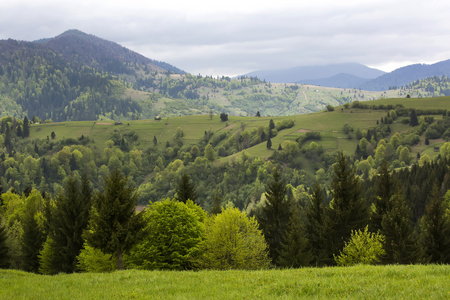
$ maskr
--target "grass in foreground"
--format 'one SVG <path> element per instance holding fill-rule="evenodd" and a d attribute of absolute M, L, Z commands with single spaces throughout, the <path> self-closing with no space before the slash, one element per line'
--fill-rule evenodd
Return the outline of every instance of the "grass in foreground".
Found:
<path fill-rule="evenodd" d="M 144 271 L 132 270 L 103 274 L 90 273 L 52 276 L 35 275 L 19 271 L 0 270 L 0 299 L 137 299 L 141 298 L 158 299 L 247 299 L 260 298 L 264 299 L 281 298 L 349 298 L 382 299 L 390 298 L 401 299 L 450 299 L 450 266 L 440 266 L 436 265 L 422 266 L 414 266 L 367 266 L 295 269 L 289 270 L 241 271 L 202 271 L 196 272 Z"/>

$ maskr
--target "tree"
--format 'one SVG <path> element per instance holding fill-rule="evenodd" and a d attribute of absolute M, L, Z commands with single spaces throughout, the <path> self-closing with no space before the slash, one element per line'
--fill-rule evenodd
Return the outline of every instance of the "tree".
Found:
<path fill-rule="evenodd" d="M 213 196 L 213 201 L 212 205 L 211 214 L 216 215 L 222 212 L 221 201 L 222 203 L 223 196 L 222 191 L 218 188 L 216 188 L 216 189 Z"/>
<path fill-rule="evenodd" d="M 126 259 L 127 264 L 132 267 L 149 270 L 158 269 L 180 270 L 197 269 L 197 262 L 201 252 L 201 243 L 204 239 L 205 229 L 203 222 L 206 217 L 206 213 L 198 206 L 191 201 L 184 203 L 168 199 L 154 203 L 144 212 L 145 227 L 143 231 L 142 240 L 133 247 Z"/>
<path fill-rule="evenodd" d="M 46 268 L 46 274 L 55 274 L 60 272 L 71 273 L 76 270 L 77 258 L 83 246 L 84 240 L 82 236 L 83 232 L 88 226 L 92 192 L 87 176 L 83 174 L 81 184 L 74 176 L 69 176 L 64 186 L 64 191 L 59 192 L 52 205 L 47 200 L 46 214 L 48 233 L 48 253 L 52 257 L 46 257 L 45 253 L 41 253 L 41 268 Z M 46 264 L 42 263 L 46 260 Z"/>
<path fill-rule="evenodd" d="M 274 168 L 273 179 L 267 184 L 265 193 L 266 201 L 258 216 L 258 221 L 263 233 L 269 247 L 269 255 L 274 264 L 278 264 L 278 260 L 282 246 L 288 227 L 291 214 L 291 209 L 292 207 L 290 199 L 286 197 L 287 189 L 285 182 L 282 180 L 277 168 Z"/>
<path fill-rule="evenodd" d="M 267 149 L 271 149 L 272 145 L 272 142 L 270 138 L 267 140 L 266 148 L 267 146 Z"/>
<path fill-rule="evenodd" d="M 331 187 L 331 194 L 333 198 L 329 212 L 330 232 L 329 230 L 332 253 L 336 256 L 343 248 L 346 242 L 350 237 L 352 230 L 358 230 L 364 228 L 368 220 L 368 211 L 367 206 L 363 198 L 359 180 L 355 173 L 356 172 L 342 152 L 338 153 L 337 162 L 334 167 L 334 172 L 332 176 Z"/>
<path fill-rule="evenodd" d="M 327 104 L 327 111 L 334 111 L 334 107 L 333 106 L 329 104 L 328 106 Z"/>
<path fill-rule="evenodd" d="M 281 243 L 281 249 L 280 254 L 278 260 L 278 265 L 285 267 L 294 268 L 298 268 L 303 266 L 307 266 L 310 262 L 312 258 L 312 256 L 308 248 L 308 241 L 305 235 L 304 225 L 301 218 L 300 211 L 295 204 L 291 217 L 289 221 L 288 227 L 284 237 L 284 242 Z"/>
<path fill-rule="evenodd" d="M 27 117 L 28 116 L 25 116 L 23 122 L 22 137 L 24 138 L 29 137 L 30 133 L 29 125 L 29 121 Z"/>
<path fill-rule="evenodd" d="M 308 245 L 310 250 L 312 262 L 314 265 L 319 266 L 329 263 L 326 259 L 332 255 L 327 255 L 327 242 L 326 221 L 327 223 L 326 214 L 326 207 L 325 209 L 323 194 L 320 186 L 317 181 L 314 186 L 310 202 L 305 206 L 305 234 L 308 240 Z"/>
<path fill-rule="evenodd" d="M 9 249 L 7 245 L 7 230 L 5 226 L 4 225 L 2 216 L 0 214 L 0 268 L 5 268 L 9 267 L 10 262 L 9 261 Z M 1 196 L 1 189 L 0 191 L 0 198 Z"/>
<path fill-rule="evenodd" d="M 261 117 L 260 112 L 258 110 L 255 116 L 257 117 Z"/>
<path fill-rule="evenodd" d="M 104 180 L 103 188 L 103 192 L 97 192 L 94 198 L 90 216 L 90 230 L 86 232 L 86 237 L 89 245 L 99 249 L 106 254 L 111 254 L 116 257 L 118 269 L 123 269 L 123 254 L 127 252 L 134 244 L 138 233 L 142 227 L 141 214 L 136 214 L 135 209 L 138 198 L 137 194 L 129 182 L 127 178 L 124 178 L 118 169 L 114 169 Z"/>
<path fill-rule="evenodd" d="M 350 240 L 346 242 L 343 250 L 341 251 L 339 256 L 335 256 L 336 263 L 340 266 L 349 266 L 357 264 L 373 264 L 378 263 L 385 252 L 383 248 L 384 237 L 378 233 L 373 233 L 368 231 L 368 226 L 366 226 L 364 231 L 358 230 L 352 231 Z"/>
<path fill-rule="evenodd" d="M 195 192 L 195 187 L 189 176 L 184 172 L 181 177 L 179 184 L 176 190 L 176 194 L 175 199 L 186 204 L 187 200 L 192 200 L 194 203 L 197 199 L 198 195 L 196 191 Z"/>
<path fill-rule="evenodd" d="M 388 169 L 388 163 L 386 157 L 381 161 L 380 169 L 375 180 L 375 197 L 374 202 L 375 210 L 372 214 L 371 221 L 371 231 L 376 232 L 382 228 L 381 224 L 383 216 L 385 215 L 388 210 L 390 206 L 390 201 L 394 191 L 393 190 L 394 188 L 390 173 Z"/>
<path fill-rule="evenodd" d="M 410 120 L 409 122 L 410 126 L 416 126 L 420 123 L 418 123 L 418 119 L 416 113 L 415 109 L 411 110 L 410 116 Z"/>
<path fill-rule="evenodd" d="M 220 118 L 222 122 L 228 121 L 228 114 L 222 112 L 220 115 Z"/>
<path fill-rule="evenodd" d="M 51 138 L 52 140 L 56 138 L 56 135 L 54 131 L 52 131 L 51 136 Z"/>
<path fill-rule="evenodd" d="M 214 111 L 212 110 L 209 111 L 209 117 L 211 121 L 214 115 Z"/>
<path fill-rule="evenodd" d="M 391 197 L 390 204 L 387 211 L 383 216 L 381 225 L 382 225 L 381 234 L 385 236 L 384 248 L 386 252 L 383 261 L 390 264 L 398 263 L 401 264 L 408 264 L 416 262 L 418 254 L 414 236 L 413 235 L 413 227 L 411 219 L 411 210 L 407 205 L 404 196 L 399 191 Z"/>
<path fill-rule="evenodd" d="M 158 142 L 156 136 L 154 136 L 153 141 L 154 145 L 157 146 Z"/>
<path fill-rule="evenodd" d="M 205 148 L 205 155 L 204 155 L 207 160 L 209 161 L 213 161 L 215 158 L 215 151 L 212 145 L 210 144 L 208 144 Z"/>
<path fill-rule="evenodd" d="M 228 207 L 221 213 L 211 217 L 206 222 L 206 233 L 204 245 L 204 253 L 201 259 L 201 265 L 206 268 L 227 270 L 230 269 L 263 269 L 268 267 L 270 263 L 267 251 L 267 245 L 261 232 L 258 228 L 258 224 L 254 217 L 250 218 L 243 212 L 236 208 L 232 208 Z"/>
<path fill-rule="evenodd" d="M 273 119 L 270 119 L 269 124 L 269 129 L 273 130 L 274 128 L 275 130 L 275 125 Z"/>
<path fill-rule="evenodd" d="M 22 222 L 22 226 L 23 232 L 21 241 L 23 258 L 22 257 L 23 267 L 25 271 L 37 273 L 39 268 L 39 261 L 38 256 L 43 244 L 45 240 L 45 235 L 43 229 L 39 224 L 37 218 L 37 214 L 42 204 L 41 196 L 37 190 L 33 190 L 29 197 L 26 198 L 25 213 Z"/>
<path fill-rule="evenodd" d="M 444 204 L 443 199 L 440 195 L 438 186 L 434 183 L 432 191 L 427 203 L 425 214 L 422 219 L 422 222 L 424 229 L 422 233 L 421 240 L 422 247 L 424 251 L 424 255 L 427 261 L 431 263 L 450 263 L 450 221 L 446 213 L 446 209 L 448 209 Z"/>

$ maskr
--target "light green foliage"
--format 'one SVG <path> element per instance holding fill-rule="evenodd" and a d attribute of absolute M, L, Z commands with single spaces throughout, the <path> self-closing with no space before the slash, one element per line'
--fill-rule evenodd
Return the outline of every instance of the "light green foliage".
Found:
<path fill-rule="evenodd" d="M 205 149 L 205 158 L 209 161 L 213 161 L 215 158 L 215 151 L 212 145 L 210 144 L 208 144 Z"/>
<path fill-rule="evenodd" d="M 424 166 L 426 164 L 430 164 L 431 162 L 431 161 L 430 157 L 426 154 L 425 154 L 421 156 L 419 160 L 419 166 Z M 406 147 L 405 149 L 407 149 Z"/>
<path fill-rule="evenodd" d="M 206 222 L 206 237 L 204 246 L 205 250 L 201 260 L 202 266 L 206 268 L 226 270 L 229 269 L 260 269 L 267 268 L 270 262 L 268 255 L 268 247 L 261 232 L 258 228 L 258 224 L 254 217 L 250 218 L 243 212 L 240 212 L 238 208 L 227 207 L 223 212 L 209 218 Z"/>
<path fill-rule="evenodd" d="M 385 239 L 384 236 L 378 233 L 373 233 L 368 231 L 368 226 L 366 226 L 364 231 L 358 230 L 352 232 L 351 237 L 349 241 L 345 243 L 345 247 L 335 259 L 336 263 L 340 266 L 349 266 L 357 264 L 374 264 L 380 261 L 380 257 L 384 255 L 385 252 L 383 248 L 383 244 Z"/>
<path fill-rule="evenodd" d="M 205 231 L 203 221 L 207 214 L 201 208 L 194 204 L 189 200 L 185 203 L 179 202 L 174 200 L 166 199 L 166 200 L 154 203 L 146 211 L 144 216 L 145 226 L 142 236 L 142 240 L 132 249 L 126 259 L 126 264 L 131 267 L 135 268 L 152 270 L 157 269 L 184 270 L 197 268 L 197 259 L 201 252 L 201 244 L 204 238 Z"/>
<path fill-rule="evenodd" d="M 80 271 L 89 272 L 111 272 L 117 269 L 117 262 L 111 254 L 105 254 L 100 250 L 92 247 L 85 243 L 83 248 L 77 258 L 78 262 L 77 267 Z"/>

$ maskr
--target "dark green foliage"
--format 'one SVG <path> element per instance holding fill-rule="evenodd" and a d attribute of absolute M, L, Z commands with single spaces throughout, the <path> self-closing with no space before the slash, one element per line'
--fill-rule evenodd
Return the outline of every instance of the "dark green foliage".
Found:
<path fill-rule="evenodd" d="M 287 229 L 285 233 L 284 240 L 281 244 L 281 248 L 278 260 L 278 265 L 282 267 L 297 268 L 309 265 L 312 258 L 311 254 L 308 250 L 308 241 L 305 234 L 304 224 L 301 216 L 300 211 L 296 205 L 293 205 L 292 215 L 291 215 Z"/>
<path fill-rule="evenodd" d="M 154 135 L 153 142 L 156 147 L 158 142 L 156 136 L 155 137 Z"/>
<path fill-rule="evenodd" d="M 388 163 L 386 158 L 384 158 L 381 163 L 379 171 L 375 180 L 375 199 L 374 197 L 375 212 L 372 213 L 371 220 L 371 231 L 376 232 L 382 228 L 381 223 L 384 216 L 388 210 L 390 205 L 391 197 L 393 193 L 394 185 L 390 173 L 388 169 Z"/>
<path fill-rule="evenodd" d="M 261 117 L 260 112 L 258 110 L 255 116 L 257 117 Z"/>
<path fill-rule="evenodd" d="M 424 228 L 421 238 L 422 247 L 424 251 L 424 255 L 427 262 L 434 263 L 450 263 L 450 221 L 446 213 L 447 207 L 444 206 L 443 199 L 440 195 L 438 186 L 434 184 L 431 194 L 429 198 L 422 224 L 423 224 Z"/>
<path fill-rule="evenodd" d="M 94 198 L 91 212 L 90 223 L 90 230 L 86 232 L 86 237 L 89 244 L 94 247 L 100 249 L 105 253 L 116 256 L 118 264 L 118 269 L 123 269 L 123 254 L 131 248 L 134 244 L 137 236 L 142 226 L 141 214 L 135 214 L 135 209 L 138 197 L 137 194 L 129 182 L 127 178 L 123 177 L 118 169 L 114 169 L 110 173 L 108 177 L 104 179 L 103 192 L 97 192 Z"/>
<path fill-rule="evenodd" d="M 52 131 L 51 136 L 51 138 L 52 140 L 56 138 L 56 135 L 54 131 Z"/>
<path fill-rule="evenodd" d="M 228 121 L 228 114 L 224 113 L 221 113 L 220 116 L 221 121 L 223 122 Z"/>
<path fill-rule="evenodd" d="M 223 194 L 221 190 L 218 188 L 216 188 L 216 189 L 213 196 L 213 200 L 211 212 L 212 215 L 216 215 L 221 213 L 222 212 L 222 208 L 221 203 L 223 198 Z"/>
<path fill-rule="evenodd" d="M 8 254 L 9 250 L 6 243 L 7 239 L 7 233 L 6 228 L 3 223 L 3 219 L 0 214 L 0 268 L 5 268 L 9 267 L 9 256 Z M 0 198 L 1 196 L 1 189 L 0 191 Z"/>
<path fill-rule="evenodd" d="M 22 221 L 22 227 L 23 231 L 21 244 L 23 257 L 22 258 L 23 268 L 25 271 L 37 273 L 39 268 L 39 263 L 38 256 L 43 244 L 45 240 L 45 235 L 42 228 L 38 224 L 36 219 L 36 215 L 41 204 L 41 198 L 40 194 L 36 191 L 34 191 L 31 196 L 26 199 L 26 208 L 23 220 Z"/>
<path fill-rule="evenodd" d="M 274 128 L 275 130 L 275 125 L 273 119 L 270 119 L 269 124 L 269 129 L 273 130 Z"/>
<path fill-rule="evenodd" d="M 267 149 L 271 149 L 272 145 L 272 142 L 270 138 L 267 140 L 266 148 L 267 146 Z"/>
<path fill-rule="evenodd" d="M 354 169 L 342 152 L 339 152 L 333 174 L 331 184 L 331 194 L 333 198 L 333 202 L 329 211 L 330 235 L 332 254 L 338 255 L 345 245 L 345 242 L 349 240 L 352 230 L 359 230 L 364 228 L 368 221 L 368 208 L 363 198 L 359 180 L 356 175 Z"/>
<path fill-rule="evenodd" d="M 292 201 L 286 196 L 287 192 L 287 188 L 285 183 L 281 178 L 281 174 L 279 173 L 277 168 L 274 168 L 273 176 L 273 180 L 269 181 L 265 193 L 266 201 L 257 218 L 269 248 L 269 256 L 274 264 L 278 264 L 278 261 L 282 247 L 288 228 L 290 217 L 291 217 Z"/>
<path fill-rule="evenodd" d="M 27 117 L 28 116 L 25 116 L 23 121 L 23 125 L 22 136 L 24 138 L 29 137 L 30 133 L 29 125 L 29 121 Z"/>
<path fill-rule="evenodd" d="M 193 201 L 195 203 L 197 199 L 198 195 L 195 190 L 195 187 L 189 176 L 185 173 L 183 173 L 180 179 L 178 186 L 176 190 L 176 200 L 181 202 L 186 203 L 188 199 Z"/>
<path fill-rule="evenodd" d="M 412 221 L 411 223 L 411 210 L 407 205 L 404 196 L 400 193 L 397 192 L 391 197 L 390 204 L 382 219 L 382 228 L 381 232 L 385 237 L 385 242 L 384 247 L 386 254 L 383 260 L 386 263 L 391 264 L 395 263 L 404 264 L 408 264 L 416 262 L 419 254 L 415 240 Z"/>
<path fill-rule="evenodd" d="M 416 114 L 416 110 L 411 110 L 409 123 L 411 127 L 412 126 L 416 126 L 420 123 L 418 123 L 418 119 Z"/>
<path fill-rule="evenodd" d="M 327 253 L 327 244 L 328 246 L 327 237 L 327 228 L 326 209 L 323 196 L 320 185 L 316 182 L 313 188 L 311 200 L 305 207 L 305 233 L 308 240 L 308 245 L 310 250 L 312 262 L 313 265 L 320 266 L 331 262 L 331 255 Z"/>
<path fill-rule="evenodd" d="M 82 235 L 84 230 L 86 230 L 89 220 L 89 213 L 91 205 L 91 201 L 92 191 L 87 177 L 83 175 L 81 183 L 75 178 L 70 175 L 64 186 L 64 191 L 58 194 L 55 199 L 53 206 L 46 208 L 46 216 L 48 225 L 48 237 L 52 240 L 51 249 L 52 255 L 49 259 L 50 263 L 47 267 L 50 273 L 55 274 L 60 272 L 71 273 L 76 270 L 77 259 L 75 258 L 80 254 L 84 241 Z"/>

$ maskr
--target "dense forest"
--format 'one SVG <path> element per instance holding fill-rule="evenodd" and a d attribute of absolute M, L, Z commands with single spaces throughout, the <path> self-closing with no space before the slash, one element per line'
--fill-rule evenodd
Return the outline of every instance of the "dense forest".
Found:
<path fill-rule="evenodd" d="M 375 258 L 368 263 L 449 263 L 450 147 L 450 117 L 447 110 L 438 108 L 418 109 L 406 108 L 401 105 L 376 105 L 369 103 L 354 102 L 343 106 L 338 114 L 355 110 L 386 113 L 374 126 L 358 129 L 347 123 L 340 129 L 347 139 L 356 140 L 356 148 L 351 152 L 333 151 L 323 147 L 321 131 L 310 131 L 296 139 L 285 140 L 277 145 L 271 142 L 294 125 L 293 119 L 269 120 L 266 125 L 249 129 L 243 124 L 234 132 L 205 130 L 200 139 L 189 143 L 183 138 L 188 127 L 178 128 L 173 136 L 162 145 L 153 135 L 153 145 L 144 150 L 138 147 L 143 137 L 132 131 L 125 133 L 113 129 L 102 149 L 97 146 L 88 134 L 76 138 L 56 138 L 55 132 L 45 138 L 33 138 L 39 127 L 33 127 L 39 119 L 5 117 L 1 119 L 0 140 L 2 147 L 0 158 L 1 185 L 3 189 L 1 205 L 3 265 L 46 274 L 61 272 L 110 270 L 118 267 L 156 269 L 243 268 L 317 266 L 363 262 L 369 256 Z M 438 140 L 443 141 L 435 156 L 412 153 L 412 148 L 423 141 L 427 143 Z M 261 144 L 272 152 L 267 159 L 248 154 L 246 150 Z M 229 234 L 238 234 L 241 238 L 235 248 L 219 240 Z M 403 122 L 408 130 L 393 133 L 390 127 Z M 149 205 L 143 213 L 135 214 L 135 204 Z M 60 225 L 71 218 L 80 219 L 71 226 Z M 234 254 L 224 261 L 221 250 Z M 238 220 L 242 223 L 233 229 L 227 226 Z M 177 224 L 189 224 L 189 230 L 181 230 Z M 367 247 L 358 250 L 357 243 L 369 243 Z M 228 114 L 222 113 L 220 122 L 227 122 Z M 362 252 L 369 249 L 376 251 L 375 256 Z M 78 240 L 69 240 L 68 232 Z M 177 243 L 173 244 L 173 236 L 177 236 Z"/>

